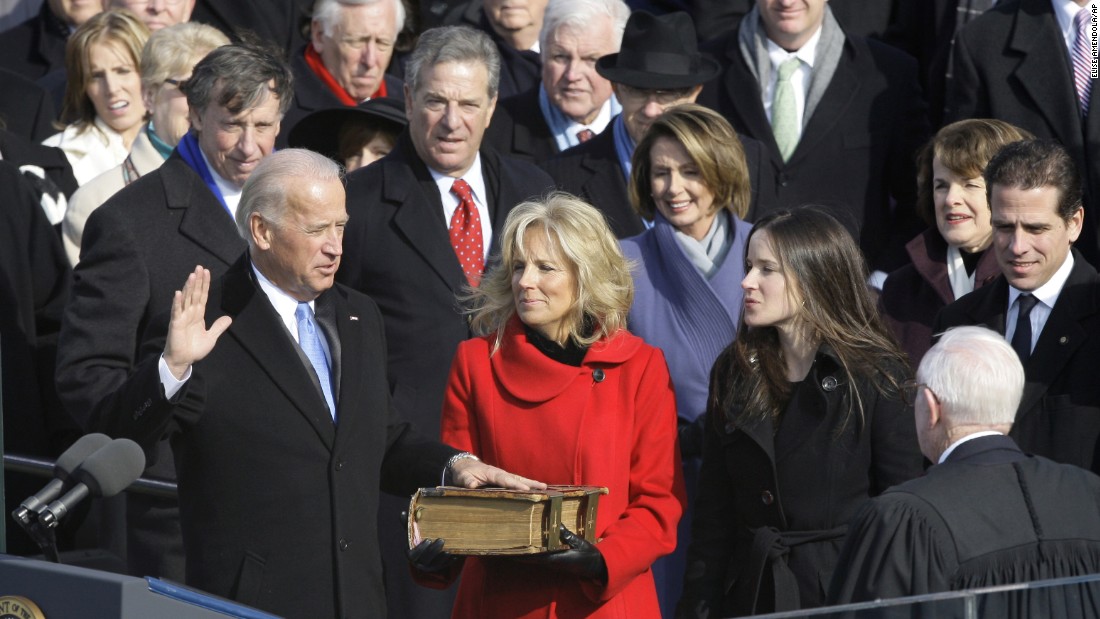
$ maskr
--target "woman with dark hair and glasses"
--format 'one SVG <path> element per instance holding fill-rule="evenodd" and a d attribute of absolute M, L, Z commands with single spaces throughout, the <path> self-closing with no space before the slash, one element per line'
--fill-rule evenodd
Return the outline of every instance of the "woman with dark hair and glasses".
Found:
<path fill-rule="evenodd" d="M 678 617 L 725 617 L 822 606 L 849 520 L 864 500 L 921 473 L 922 465 L 910 402 L 902 394 L 908 370 L 905 359 L 879 317 L 866 284 L 866 266 L 854 239 L 836 219 L 819 209 L 805 208 L 772 213 L 758 221 L 749 233 L 743 281 L 744 304 L 738 337 L 719 357 L 712 369 L 701 477 L 684 591 Z"/>
<path fill-rule="evenodd" d="M 960 297 L 993 281 L 1001 272 L 993 252 L 986 251 L 992 244 L 991 214 L 983 172 L 987 164 L 1000 149 L 1008 144 L 1032 137 L 1030 133 L 1003 121 L 991 119 L 969 119 L 953 123 L 939 130 L 918 155 L 917 212 L 930 226 L 905 246 L 911 262 L 890 274 L 882 288 L 879 304 L 887 324 L 899 341 L 915 369 L 932 343 L 932 324 L 939 310 Z"/>

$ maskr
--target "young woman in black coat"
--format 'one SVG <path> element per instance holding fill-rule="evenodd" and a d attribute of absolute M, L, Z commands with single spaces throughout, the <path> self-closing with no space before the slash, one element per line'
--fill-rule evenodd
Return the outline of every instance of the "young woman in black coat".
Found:
<path fill-rule="evenodd" d="M 774 213 L 759 220 L 750 234 L 746 255 L 742 323 L 737 340 L 720 355 L 712 370 L 701 479 L 684 592 L 677 614 L 681 617 L 726 617 L 821 606 L 849 520 L 861 502 L 895 484 L 920 475 L 922 465 L 911 408 L 901 391 L 908 377 L 905 359 L 883 324 L 866 287 L 866 268 L 856 243 L 840 223 L 820 209 L 802 208 Z"/>

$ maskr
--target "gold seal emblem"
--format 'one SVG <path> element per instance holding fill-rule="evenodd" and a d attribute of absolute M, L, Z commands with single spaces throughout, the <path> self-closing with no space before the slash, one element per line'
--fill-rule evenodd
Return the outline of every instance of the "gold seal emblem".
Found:
<path fill-rule="evenodd" d="M 45 619 L 45 616 L 37 605 L 29 599 L 19 596 L 4 596 L 0 598 L 0 619 Z"/>

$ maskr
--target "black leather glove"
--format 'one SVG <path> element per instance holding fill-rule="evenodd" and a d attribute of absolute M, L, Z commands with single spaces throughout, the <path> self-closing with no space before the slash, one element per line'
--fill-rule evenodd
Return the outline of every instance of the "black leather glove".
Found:
<path fill-rule="evenodd" d="M 578 577 L 593 580 L 606 585 L 608 580 L 607 567 L 602 555 L 593 544 L 578 536 L 569 530 L 563 525 L 559 524 L 559 532 L 561 541 L 567 545 L 569 549 L 546 554 L 539 557 L 539 563 L 556 570 L 571 574 Z"/>
<path fill-rule="evenodd" d="M 412 548 L 408 550 L 407 555 L 409 561 L 418 571 L 426 573 L 439 573 L 448 570 L 458 557 L 445 551 L 443 538 L 434 540 L 424 540 Z"/>

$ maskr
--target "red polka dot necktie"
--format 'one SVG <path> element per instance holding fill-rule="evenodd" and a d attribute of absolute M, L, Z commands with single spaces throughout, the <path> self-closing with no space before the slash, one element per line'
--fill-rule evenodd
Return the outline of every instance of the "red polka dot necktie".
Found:
<path fill-rule="evenodd" d="M 590 129 L 586 128 L 577 132 L 577 136 L 578 140 L 582 143 L 586 142 L 592 138 L 596 134 Z"/>
<path fill-rule="evenodd" d="M 480 217 L 469 184 L 461 178 L 453 183 L 451 190 L 459 199 L 459 203 L 450 221 L 449 232 L 451 243 L 468 282 L 472 286 L 478 286 L 484 269 L 484 252 L 482 231 Z"/>

